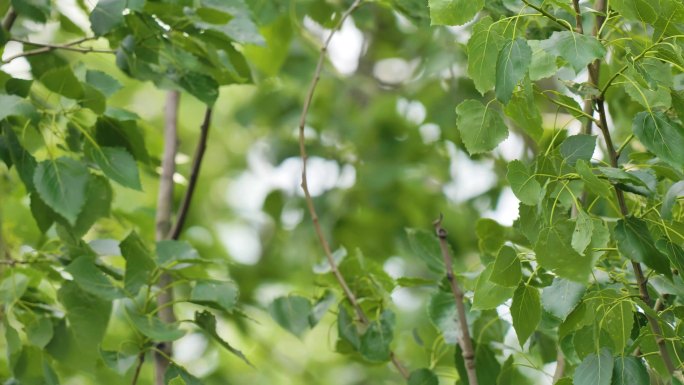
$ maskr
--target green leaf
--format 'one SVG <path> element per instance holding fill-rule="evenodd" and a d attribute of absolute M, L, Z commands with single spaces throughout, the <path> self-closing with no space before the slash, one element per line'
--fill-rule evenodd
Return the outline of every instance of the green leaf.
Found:
<path fill-rule="evenodd" d="M 657 111 L 655 112 L 641 112 L 636 115 L 634 119 L 632 128 L 635 136 L 641 141 L 648 150 L 660 158 L 674 167 L 680 169 L 684 169 L 684 151 L 680 151 L 684 146 L 684 126 L 668 117 L 664 112 Z"/>
<path fill-rule="evenodd" d="M 514 249 L 508 246 L 504 246 L 500 250 L 496 258 L 490 278 L 491 281 L 505 287 L 517 287 L 522 277 L 521 264 Z"/>
<path fill-rule="evenodd" d="M 179 80 L 179 85 L 189 93 L 197 98 L 208 106 L 213 106 L 219 94 L 218 89 L 219 85 L 214 78 L 195 72 L 190 72 L 183 75 Z"/>
<path fill-rule="evenodd" d="M 564 278 L 580 282 L 586 282 L 591 272 L 596 259 L 591 253 L 585 256 L 581 255 L 574 250 L 571 244 L 574 232 L 575 224 L 567 219 L 560 219 L 551 224 L 546 224 L 541 230 L 534 248 L 537 260 L 544 268 L 552 271 Z"/>
<path fill-rule="evenodd" d="M 530 384 L 530 380 L 521 373 L 517 368 L 513 355 L 510 355 L 505 361 L 497 378 L 496 385 L 526 385 Z M 558 385 L 558 382 L 554 383 Z"/>
<path fill-rule="evenodd" d="M 107 97 L 110 97 L 123 87 L 120 82 L 108 74 L 104 72 L 95 70 L 86 70 L 86 82 L 90 85 L 98 90 Z"/>
<path fill-rule="evenodd" d="M 69 322 L 70 329 L 73 334 L 75 341 L 84 349 L 84 352 L 96 352 L 98 346 L 104 337 L 106 329 L 110 319 L 111 310 L 112 306 L 111 301 L 104 300 L 81 289 L 76 283 L 71 282 L 67 282 L 58 290 L 58 296 L 59 300 L 64 306 L 66 310 L 66 317 Z M 59 334 L 56 330 L 55 334 Z"/>
<path fill-rule="evenodd" d="M 439 385 L 439 380 L 437 376 L 429 369 L 425 368 L 423 368 L 412 371 L 407 381 L 408 385 Z"/>
<path fill-rule="evenodd" d="M 173 363 L 172 362 L 166 370 L 164 374 L 164 385 L 177 385 L 181 384 L 186 385 L 203 385 L 201 380 L 187 372 L 184 368 Z"/>
<path fill-rule="evenodd" d="M 445 343 L 453 345 L 458 343 L 458 339 L 461 333 L 461 328 L 459 322 L 455 301 L 453 294 L 441 291 L 436 291 L 430 298 L 428 305 L 428 315 L 430 320 L 442 335 Z"/>
<path fill-rule="evenodd" d="M 105 112 L 106 108 L 106 100 L 104 95 L 99 91 L 93 87 L 87 84 L 82 85 L 84 91 L 83 95 L 78 102 L 82 107 L 87 108 L 99 115 Z"/>
<path fill-rule="evenodd" d="M 594 300 L 588 299 L 588 303 L 596 309 L 598 324 L 610 337 L 612 342 L 613 350 L 619 353 L 623 352 L 628 342 L 629 341 L 634 319 L 631 301 L 623 299 L 621 294 L 614 290 L 608 289 L 600 291 Z"/>
<path fill-rule="evenodd" d="M 390 347 L 393 337 L 393 329 L 395 322 L 395 314 L 389 310 L 384 310 L 379 319 L 371 321 L 365 333 L 361 335 L 359 351 L 366 360 L 372 362 L 384 362 L 390 360 L 391 356 L 391 351 Z"/>
<path fill-rule="evenodd" d="M 133 157 L 126 149 L 119 147 L 106 147 L 104 146 L 96 148 L 93 146 L 86 146 L 86 152 L 97 164 L 106 176 L 123 186 L 136 190 L 141 191 L 140 179 L 137 165 Z"/>
<path fill-rule="evenodd" d="M 495 221 L 488 218 L 479 218 L 476 224 L 476 233 L 479 240 L 478 242 L 479 248 L 483 253 L 488 253 L 495 256 L 505 241 L 505 228 Z"/>
<path fill-rule="evenodd" d="M 301 339 L 305 332 L 310 329 L 310 324 L 309 320 L 312 310 L 312 305 L 308 299 L 300 296 L 288 296 L 276 298 L 268 307 L 271 317 L 282 327 Z"/>
<path fill-rule="evenodd" d="M 106 366 L 122 376 L 126 374 L 131 367 L 138 361 L 138 354 L 126 354 L 122 352 L 118 351 L 100 350 L 100 354 Z"/>
<path fill-rule="evenodd" d="M 127 0 L 99 0 L 97 4 L 90 15 L 91 28 L 96 36 L 101 36 L 111 31 L 124 23 L 124 10 L 126 7 Z"/>
<path fill-rule="evenodd" d="M 231 281 L 205 280 L 199 280 L 195 285 L 192 290 L 190 297 L 190 302 L 201 304 L 229 312 L 233 310 L 237 303 L 239 292 L 237 285 Z"/>
<path fill-rule="evenodd" d="M 626 92 L 633 100 L 649 110 L 660 107 L 666 109 L 670 108 L 672 104 L 672 100 L 669 87 L 657 84 L 650 86 L 643 76 L 636 71 L 633 67 L 631 67 L 622 74 L 623 84 Z"/>
<path fill-rule="evenodd" d="M 535 81 L 549 77 L 556 74 L 557 70 L 556 58 L 548 53 L 543 49 L 541 47 L 541 42 L 537 40 L 528 40 L 528 44 L 532 50 L 532 56 L 530 65 L 528 69 L 530 80 Z"/>
<path fill-rule="evenodd" d="M 576 369 L 573 378 L 574 385 L 610 385 L 611 381 L 614 364 L 613 356 L 607 348 L 602 348 L 598 355 L 593 353 L 587 356 Z"/>
<path fill-rule="evenodd" d="M 499 54 L 496 65 L 496 96 L 502 103 L 507 104 L 510 100 L 516 86 L 523 78 L 526 74 L 531 61 L 532 51 L 524 38 L 517 38 L 507 42 L 503 47 Z"/>
<path fill-rule="evenodd" d="M 552 285 L 544 288 L 542 292 L 542 304 L 545 310 L 554 316 L 564 321 L 577 305 L 580 301 L 586 290 L 585 285 L 558 277 L 553 280 Z"/>
<path fill-rule="evenodd" d="M 629 356 L 619 356 L 615 358 L 611 385 L 650 385 L 650 380 L 648 372 L 643 362 L 639 357 Z"/>
<path fill-rule="evenodd" d="M 652 2 L 644 0 L 611 0 L 611 7 L 621 14 L 624 17 L 636 21 L 640 21 L 652 24 L 658 19 L 658 15 L 659 7 L 655 6 Z"/>
<path fill-rule="evenodd" d="M 194 322 L 209 335 L 223 347 L 230 352 L 242 360 L 250 366 L 253 366 L 241 351 L 235 348 L 218 335 L 216 328 L 216 319 L 213 314 L 207 311 L 203 311 L 201 312 L 195 312 L 195 317 Z"/>
<path fill-rule="evenodd" d="M 678 245 L 668 240 L 663 238 L 656 242 L 656 246 L 661 252 L 667 256 L 673 266 L 677 269 L 680 274 L 684 271 L 684 250 Z"/>
<path fill-rule="evenodd" d="M 180 338 L 184 336 L 185 332 L 179 329 L 177 323 L 165 323 L 159 319 L 156 315 L 141 312 L 132 301 L 126 303 L 125 309 L 129 319 L 133 325 L 139 332 L 155 341 L 172 341 Z"/>
<path fill-rule="evenodd" d="M 675 205 L 678 198 L 684 196 L 684 181 L 680 181 L 673 184 L 668 190 L 663 199 L 660 213 L 662 218 L 666 220 L 672 220 L 672 210 Z"/>
<path fill-rule="evenodd" d="M 611 188 L 608 182 L 602 180 L 597 177 L 591 170 L 590 163 L 584 160 L 580 159 L 576 163 L 576 169 L 580 177 L 585 184 L 586 188 L 590 191 L 598 196 L 602 197 L 607 199 L 611 197 Z"/>
<path fill-rule="evenodd" d="M 491 274 L 495 264 L 488 264 L 480 275 L 477 281 L 474 293 L 473 304 L 473 309 L 492 309 L 503 303 L 513 295 L 515 289 L 502 286 L 496 284 L 490 280 Z"/>
<path fill-rule="evenodd" d="M 459 104 L 456 109 L 457 117 L 457 128 L 460 132 L 461 138 L 466 148 L 471 155 L 491 151 L 500 143 L 508 137 L 508 130 L 500 113 L 490 107 L 491 102 L 486 106 L 480 102 L 475 100 L 466 100 Z"/>
<path fill-rule="evenodd" d="M 446 272 L 444 264 L 444 260 L 440 250 L 439 240 L 434 233 L 420 229 L 413 229 L 407 228 L 406 231 L 408 237 L 409 245 L 415 255 L 425 262 L 429 270 L 438 274 L 442 275 Z"/>
<path fill-rule="evenodd" d="M 360 347 L 360 337 L 356 326 L 352 317 L 343 305 L 339 307 L 337 322 L 338 328 L 338 336 L 340 340 L 352 346 L 357 351 Z"/>
<path fill-rule="evenodd" d="M 30 91 L 33 81 L 29 80 L 14 78 L 10 78 L 5 84 L 5 89 L 8 94 L 15 95 L 25 98 L 29 95 Z"/>
<path fill-rule="evenodd" d="M 50 4 L 49 0 L 12 0 L 11 2 L 18 14 L 26 17 L 34 21 L 41 23 L 45 23 L 47 19 L 50 14 Z M 6 4 L 8 2 L 3 2 Z"/>
<path fill-rule="evenodd" d="M 615 229 L 615 237 L 619 252 L 626 257 L 635 262 L 644 263 L 651 268 L 668 277 L 671 277 L 671 272 L 668 260 L 657 248 L 645 221 L 635 217 L 631 216 L 618 220 Z"/>
<path fill-rule="evenodd" d="M 46 316 L 37 316 L 29 323 L 25 323 L 25 331 L 30 343 L 42 349 L 49 343 L 53 336 L 53 324 L 50 318 Z"/>
<path fill-rule="evenodd" d="M 22 98 L 14 95 L 10 95 L 0 94 L 0 121 L 10 116 L 16 116 L 21 115 L 22 111 L 21 106 L 26 106 L 27 102 Z"/>
<path fill-rule="evenodd" d="M 0 300 L 5 304 L 12 304 L 20 299 L 24 294 L 28 288 L 29 282 L 29 277 L 26 275 L 18 272 L 14 272 L 3 279 L 0 285 Z"/>
<path fill-rule="evenodd" d="M 156 263 L 163 268 L 171 269 L 175 267 L 177 268 L 179 264 L 197 262 L 202 261 L 197 251 L 188 243 L 184 241 L 170 240 L 157 241 L 156 253 L 158 258 Z"/>
<path fill-rule="evenodd" d="M 90 174 L 87 169 L 82 163 L 70 158 L 62 157 L 55 160 L 46 160 L 37 165 L 33 178 L 33 182 L 42 200 L 56 212 L 61 215 L 72 225 L 74 225 L 86 201 L 86 187 L 90 178 Z"/>
<path fill-rule="evenodd" d="M 72 99 L 81 99 L 84 95 L 84 90 L 81 84 L 76 77 L 70 67 L 65 67 L 67 66 L 48 70 L 40 77 L 40 81 L 47 89 L 65 97 Z"/>
<path fill-rule="evenodd" d="M 119 245 L 120 251 L 126 262 L 124 277 L 124 288 L 130 295 L 135 296 L 143 286 L 150 284 L 153 276 L 156 265 L 151 257 L 149 250 L 145 246 L 143 241 L 136 232 L 132 231 Z"/>
<path fill-rule="evenodd" d="M 95 126 L 95 137 L 96 141 L 100 146 L 115 147 L 123 147 L 139 161 L 144 163 L 148 162 L 149 158 L 146 149 L 142 131 L 136 124 L 134 120 L 137 116 L 126 114 L 126 111 L 108 109 L 107 114 L 113 114 L 120 118 L 104 117 L 99 117 Z"/>
<path fill-rule="evenodd" d="M 494 87 L 496 78 L 496 66 L 491 64 L 496 62 L 500 50 L 505 43 L 503 35 L 504 31 L 504 23 L 492 23 L 492 17 L 486 16 L 474 24 L 472 34 L 467 44 L 468 62 L 468 66 L 467 70 L 468 74 L 473 81 L 477 90 L 482 94 L 490 90 Z"/>
<path fill-rule="evenodd" d="M 30 203 L 30 207 L 32 215 L 35 220 L 38 227 L 43 233 L 47 232 L 54 222 L 55 218 L 55 214 L 53 210 L 46 205 L 42 200 L 37 193 L 31 193 L 30 196 L 31 201 Z"/>
<path fill-rule="evenodd" d="M 95 222 L 99 219 L 110 215 L 110 209 L 113 197 L 113 192 L 108 180 L 103 176 L 91 174 L 87 187 L 86 194 L 86 201 L 75 223 L 71 229 L 73 234 L 78 237 L 86 234 Z"/>
<path fill-rule="evenodd" d="M 527 340 L 532 334 L 536 330 L 537 326 L 541 320 L 541 303 L 538 289 L 521 283 L 519 287 L 515 290 L 511 306 L 511 315 L 513 322 L 513 326 L 516 332 L 521 348 Z"/>
<path fill-rule="evenodd" d="M 595 37 L 568 31 L 557 31 L 552 34 L 550 38 L 542 41 L 540 44 L 543 49 L 550 53 L 561 57 L 571 64 L 576 73 L 580 72 L 590 63 L 595 59 L 603 58 L 606 53 L 606 49 Z"/>
<path fill-rule="evenodd" d="M 106 300 L 110 300 L 121 298 L 123 294 L 120 288 L 113 285 L 109 279 L 95 264 L 92 258 L 88 256 L 80 256 L 67 266 L 65 270 L 73 276 L 74 280 L 84 291 Z"/>
<path fill-rule="evenodd" d="M 534 99 L 533 86 L 530 84 L 525 84 L 520 91 L 514 92 L 512 98 L 505 107 L 505 114 L 509 117 L 526 133 L 536 142 L 540 141 L 543 135 L 542 118 L 538 107 Z M 529 79 L 524 82 L 529 83 Z"/>
<path fill-rule="evenodd" d="M 584 210 L 580 209 L 575 220 L 575 226 L 571 243 L 573 249 L 584 257 L 586 248 L 591 242 L 592 236 L 594 232 L 593 220 Z"/>
<path fill-rule="evenodd" d="M 429 0 L 430 16 L 432 25 L 462 25 L 473 19 L 478 12 L 484 7 L 484 0 Z"/>
<path fill-rule="evenodd" d="M 570 136 L 561 143 L 560 150 L 561 154 L 567 163 L 571 166 L 575 166 L 578 160 L 590 161 L 595 149 L 596 143 L 596 136 L 583 134 L 576 135 Z"/>
<path fill-rule="evenodd" d="M 521 161 L 517 160 L 513 160 L 508 165 L 507 179 L 516 197 L 524 204 L 533 206 L 539 203 L 541 196 L 541 186 L 535 177 Z"/>

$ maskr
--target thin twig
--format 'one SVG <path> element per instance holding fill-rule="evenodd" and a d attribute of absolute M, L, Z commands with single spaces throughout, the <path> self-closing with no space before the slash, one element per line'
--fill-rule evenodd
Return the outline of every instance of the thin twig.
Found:
<path fill-rule="evenodd" d="M 178 111 L 180 96 L 179 91 L 170 91 L 167 95 L 165 110 L 164 139 L 164 147 L 157 205 L 156 222 L 156 241 L 166 239 L 171 227 L 171 219 L 173 196 L 173 176 L 175 172 L 175 157 L 177 153 L 177 133 Z M 160 344 L 159 348 L 164 354 L 155 353 L 155 385 L 164 385 L 164 375 L 169 364 L 168 358 L 172 353 L 172 345 L 170 341 Z M 157 306 L 163 306 L 167 303 L 173 302 L 173 290 L 170 286 L 173 278 L 165 272 L 160 278 L 158 284 L 160 288 L 170 287 L 161 291 L 157 297 Z M 176 322 L 173 307 L 164 307 L 159 313 L 160 320 L 166 323 Z"/>
<path fill-rule="evenodd" d="M 310 84 L 300 118 L 299 129 L 299 140 L 300 154 L 302 161 L 302 166 L 301 187 L 305 195 L 306 202 L 314 225 L 315 231 L 323 248 L 328 262 L 335 277 L 355 311 L 358 317 L 365 325 L 369 322 L 359 304 L 356 297 L 349 287 L 345 279 L 341 274 L 334 259 L 328 242 L 323 233 L 315 207 L 309 190 L 307 176 L 307 155 L 305 143 L 305 132 L 306 120 L 316 87 L 320 78 L 328 46 L 336 30 L 340 28 L 342 24 L 351 13 L 361 4 L 361 0 L 356 0 L 352 5 L 342 16 L 337 26 L 331 32 L 321 48 L 318 62 L 314 74 L 313 78 Z"/>
<path fill-rule="evenodd" d="M 192 167 L 189 178 L 189 182 L 175 222 L 168 238 L 176 240 L 178 239 L 185 223 L 190 206 L 197 183 L 202 162 L 206 147 L 207 139 L 211 121 L 212 112 L 212 108 L 207 108 L 205 112 L 204 119 L 200 127 L 200 137 L 198 141 L 194 156 Z"/>
<path fill-rule="evenodd" d="M 477 385 L 478 383 L 476 372 L 475 354 L 467 322 L 465 306 L 464 305 L 464 294 L 459 286 L 453 271 L 453 261 L 447 246 L 447 232 L 442 226 L 442 221 L 443 217 L 440 213 L 440 217 L 433 223 L 440 243 L 440 247 L 445 265 L 447 280 L 449 281 L 451 289 L 456 305 L 458 320 L 461 332 L 459 340 L 459 344 L 461 348 L 470 385 Z"/>
<path fill-rule="evenodd" d="M 362 324 L 367 325 L 369 322 L 368 318 L 359 303 L 355 295 L 350 288 L 344 277 L 340 272 L 332 254 L 330 246 L 323 232 L 313 200 L 309 190 L 307 175 L 307 154 L 305 142 L 305 134 L 306 120 L 323 67 L 328 47 L 336 31 L 340 29 L 345 20 L 350 16 L 353 11 L 361 5 L 362 0 L 355 0 L 352 4 L 342 15 L 337 25 L 333 28 L 321 47 L 317 64 L 310 84 L 306 95 L 299 122 L 299 149 L 302 162 L 301 187 L 304 193 L 307 207 L 313 222 L 315 232 L 322 247 L 328 263 L 333 274 L 338 283 L 354 310 L 358 319 Z M 403 366 L 395 356 L 393 352 L 390 353 L 391 361 L 401 375 L 407 380 L 410 374 Z"/>
<path fill-rule="evenodd" d="M 131 385 L 136 385 L 143 365 L 144 363 L 145 356 L 145 352 L 140 352 L 139 356 L 138 357 L 138 363 L 135 369 L 133 377 L 131 383 Z"/>
<path fill-rule="evenodd" d="M 573 31 L 573 27 L 566 21 L 558 18 L 546 11 L 542 8 L 535 5 L 531 3 L 527 0 L 521 0 L 524 4 L 537 11 L 547 18 L 566 29 Z"/>
<path fill-rule="evenodd" d="M 618 167 L 618 159 L 607 123 L 607 116 L 603 99 L 596 97 L 595 102 L 601 123 L 601 129 L 604 139 L 612 167 Z M 673 362 L 664 340 L 662 331 L 657 319 L 653 317 L 646 311 L 646 315 L 653 333 L 656 337 L 656 340 L 660 354 L 670 375 L 674 373 L 675 369 Z M 639 289 L 640 296 L 643 302 L 648 306 L 652 306 L 652 302 L 647 287 L 647 281 L 643 273 L 642 267 L 640 263 L 632 261 L 632 265 Z M 629 211 L 625 199 L 623 191 L 615 185 L 614 188 L 622 216 L 625 217 L 629 215 Z"/>
<path fill-rule="evenodd" d="M 16 20 L 18 15 L 14 8 L 10 7 L 8 12 L 3 21 L 2 22 L 2 28 L 6 31 L 10 31 L 13 25 Z"/>
<path fill-rule="evenodd" d="M 117 52 L 113 50 L 98 49 L 90 47 L 74 47 L 86 41 L 97 39 L 93 37 L 87 37 L 68 43 L 62 44 L 40 43 L 36 43 L 19 39 L 9 39 L 12 41 L 18 42 L 25 45 L 29 45 L 38 46 L 39 48 L 21 52 L 11 56 L 3 60 L 2 63 L 6 64 L 18 58 L 33 56 L 46 53 L 57 49 L 83 53 L 83 54 L 90 53 L 102 53 L 113 54 Z"/>

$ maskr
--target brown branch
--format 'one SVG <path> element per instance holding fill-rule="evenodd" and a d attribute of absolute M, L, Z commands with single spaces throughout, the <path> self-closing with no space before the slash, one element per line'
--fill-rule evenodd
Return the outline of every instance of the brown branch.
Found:
<path fill-rule="evenodd" d="M 167 95 L 165 108 L 164 147 L 161 166 L 162 170 L 160 178 L 156 217 L 156 241 L 164 240 L 171 229 L 171 217 L 172 209 L 175 166 L 175 158 L 178 146 L 177 139 L 178 110 L 180 95 L 179 91 L 170 91 Z M 165 305 L 173 302 L 172 277 L 165 272 L 160 278 L 158 284 L 160 288 L 165 288 L 157 295 L 157 303 L 161 309 L 158 314 L 162 322 L 171 323 L 175 321 L 174 307 Z M 169 364 L 168 358 L 172 353 L 172 345 L 170 341 L 159 345 L 159 350 L 164 354 L 155 353 L 155 385 L 164 385 L 164 375 Z"/>
<path fill-rule="evenodd" d="M 607 5 L 605 0 L 598 0 L 596 3 L 596 11 L 598 14 L 595 20 L 595 25 L 593 31 L 593 37 L 600 38 L 600 32 L 605 20 L 606 7 Z M 597 88 L 599 84 L 599 77 L 601 61 L 597 59 L 587 66 L 588 74 L 588 82 Z M 573 4 L 577 14 L 576 18 L 577 22 L 576 30 L 580 33 L 583 33 L 583 28 L 581 22 L 581 16 L 579 6 L 579 0 L 573 0 Z M 588 115 L 594 116 L 593 100 L 590 98 L 584 101 L 583 111 Z M 585 134 L 592 134 L 592 120 L 587 120 L 584 125 L 582 132 Z"/>
<path fill-rule="evenodd" d="M 555 384 L 558 380 L 564 376 L 565 368 L 565 359 L 562 351 L 560 347 L 558 347 L 557 350 L 557 363 L 553 376 L 552 384 L 553 383 Z"/>
<path fill-rule="evenodd" d="M 331 32 L 321 48 L 319 57 L 312 81 L 311 81 L 300 118 L 299 127 L 299 140 L 300 154 L 302 161 L 302 166 L 301 187 L 305 195 L 306 202 L 314 225 L 315 231 L 322 246 L 328 262 L 335 277 L 362 323 L 367 324 L 368 320 L 365 314 L 361 308 L 355 296 L 349 287 L 344 277 L 342 276 L 334 259 L 328 242 L 323 233 L 315 207 L 309 190 L 307 176 L 307 155 L 305 143 L 305 134 L 304 134 L 308 112 L 312 102 L 314 93 L 319 80 L 328 46 L 336 30 L 340 28 L 345 19 L 360 5 L 361 0 L 356 0 L 348 10 L 343 15 L 338 24 Z"/>
<path fill-rule="evenodd" d="M 178 239 L 185 223 L 190 206 L 197 183 L 202 162 L 206 147 L 207 139 L 211 121 L 212 112 L 212 108 L 207 108 L 205 112 L 204 119 L 200 127 L 200 137 L 198 141 L 193 160 L 192 168 L 190 173 L 188 186 L 177 215 L 175 224 L 174 224 L 168 238 L 176 240 Z"/>
<path fill-rule="evenodd" d="M 90 53 L 105 53 L 112 54 L 117 52 L 113 50 L 96 49 L 91 47 L 74 47 L 83 42 L 96 39 L 95 37 L 87 37 L 68 43 L 62 44 L 40 43 L 36 43 L 19 39 L 9 39 L 12 41 L 18 42 L 25 45 L 30 45 L 40 47 L 38 48 L 18 53 L 7 58 L 2 61 L 4 65 L 18 58 L 23 57 L 33 56 L 46 53 L 57 49 L 83 53 L 83 54 Z"/>
<path fill-rule="evenodd" d="M 460 323 L 461 334 L 459 340 L 459 344 L 461 348 L 470 385 L 477 385 L 478 383 L 476 372 L 475 354 L 467 322 L 465 306 L 464 305 L 464 294 L 459 286 L 453 273 L 453 261 L 447 246 L 447 232 L 442 226 L 442 216 L 440 213 L 440 217 L 433 223 L 435 228 L 436 233 L 439 238 L 440 246 L 441 251 L 445 265 L 447 279 L 450 284 L 451 290 L 455 300 L 459 325 Z"/>
<path fill-rule="evenodd" d="M 16 20 L 18 15 L 14 8 L 10 7 L 8 12 L 2 22 L 2 28 L 6 31 L 10 31 Z"/>
<path fill-rule="evenodd" d="M 606 112 L 603 98 L 595 98 L 594 103 L 596 104 L 601 124 L 601 129 L 604 139 L 612 167 L 618 167 L 618 160 L 617 153 L 613 145 L 611 135 L 608 129 Z M 646 315 L 653 333 L 656 337 L 659 352 L 667 369 L 670 374 L 674 374 L 675 368 L 673 362 L 664 340 L 662 331 L 657 318 L 653 317 L 646 311 Z M 639 289 L 640 296 L 643 302 L 648 306 L 653 306 L 647 287 L 647 281 L 643 273 L 642 267 L 640 263 L 632 261 L 632 265 Z M 614 187 L 622 217 L 629 216 L 629 211 L 625 199 L 623 191 L 615 185 Z"/>
<path fill-rule="evenodd" d="M 301 187 L 305 196 L 306 205 L 312 219 L 315 232 L 323 250 L 332 273 L 354 310 L 358 319 L 362 324 L 367 325 L 369 322 L 368 318 L 359 303 L 355 295 L 350 288 L 344 277 L 340 272 L 332 254 L 330 246 L 323 232 L 317 212 L 311 195 L 309 189 L 307 175 L 307 161 L 308 157 L 305 142 L 305 135 L 306 119 L 313 100 L 314 94 L 321 75 L 328 47 L 336 31 L 340 29 L 345 20 L 350 16 L 352 12 L 361 5 L 362 0 L 355 0 L 352 4 L 342 15 L 337 25 L 333 28 L 321 47 L 317 64 L 306 95 L 300 118 L 298 127 L 299 131 L 299 149 L 302 162 Z M 409 376 L 408 371 L 404 368 L 395 356 L 391 351 L 391 361 L 401 375 L 407 380 Z"/>
<path fill-rule="evenodd" d="M 143 365 L 144 364 L 145 354 L 144 352 L 141 352 L 138 357 L 138 363 L 135 369 L 134 374 L 132 378 L 131 385 L 136 385 Z"/>
<path fill-rule="evenodd" d="M 583 29 L 581 12 L 579 4 L 579 0 L 573 0 L 573 6 L 575 13 L 575 17 L 576 21 L 575 30 L 577 33 L 582 34 L 584 33 Z"/>

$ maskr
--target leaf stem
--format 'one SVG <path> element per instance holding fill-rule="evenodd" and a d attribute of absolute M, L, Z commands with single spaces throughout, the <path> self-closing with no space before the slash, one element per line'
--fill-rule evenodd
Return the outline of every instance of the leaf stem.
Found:
<path fill-rule="evenodd" d="M 440 213 L 440 216 L 433 224 L 440 243 L 440 247 L 445 265 L 447 281 L 449 281 L 451 289 L 455 302 L 461 331 L 461 335 L 459 339 L 459 344 L 461 348 L 470 385 L 478 385 L 476 370 L 475 356 L 471 338 L 467 322 L 466 313 L 464 302 L 464 293 L 460 288 L 453 272 L 453 261 L 448 249 L 446 238 L 448 234 L 446 230 L 442 227 L 442 221 L 443 217 Z"/>
<path fill-rule="evenodd" d="M 138 357 L 138 363 L 135 369 L 133 377 L 131 383 L 131 385 L 136 385 L 143 365 L 144 363 L 145 355 L 145 351 L 141 352 L 140 353 Z"/>
<path fill-rule="evenodd" d="M 523 3 L 528 6 L 537 11 L 547 18 L 563 27 L 564 28 L 569 30 L 574 31 L 573 27 L 566 21 L 558 18 L 546 11 L 542 8 L 535 5 L 531 3 L 527 0 L 522 0 Z"/>

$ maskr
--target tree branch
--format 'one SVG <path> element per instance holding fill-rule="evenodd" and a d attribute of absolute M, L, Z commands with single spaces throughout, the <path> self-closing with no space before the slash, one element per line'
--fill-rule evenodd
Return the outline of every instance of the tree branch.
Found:
<path fill-rule="evenodd" d="M 169 237 L 171 239 L 177 240 L 179 237 L 184 225 L 198 180 L 201 165 L 206 148 L 206 144 L 211 121 L 212 112 L 212 108 L 207 108 L 205 112 L 204 119 L 200 127 L 200 135 L 195 152 L 191 172 L 189 178 L 189 183 L 177 215 L 175 223 L 172 228 Z"/>
<path fill-rule="evenodd" d="M 340 272 L 332 254 L 330 246 L 323 232 L 313 200 L 309 190 L 307 175 L 307 154 L 305 140 L 305 135 L 306 119 L 313 100 L 313 97 L 320 78 L 328 47 L 336 31 L 340 29 L 345 20 L 361 5 L 362 0 L 355 0 L 352 4 L 342 15 L 337 25 L 333 28 L 321 47 L 317 64 L 306 95 L 300 118 L 298 127 L 299 131 L 299 147 L 302 163 L 301 186 L 304 193 L 306 204 L 311 217 L 316 235 L 322 247 L 328 263 L 335 278 L 354 310 L 358 319 L 362 324 L 367 325 L 369 322 L 368 318 L 361 307 L 355 295 L 351 290 L 344 277 Z M 391 355 L 391 361 L 403 377 L 407 379 L 409 375 L 408 371 L 401 365 L 392 352 Z"/>
<path fill-rule="evenodd" d="M 144 352 L 141 352 L 138 357 L 138 363 L 135 369 L 133 377 L 131 383 L 131 385 L 136 385 L 143 365 L 144 364 L 145 354 Z"/>
<path fill-rule="evenodd" d="M 177 133 L 178 111 L 180 96 L 179 91 L 171 91 L 167 94 L 165 110 L 164 141 L 164 148 L 161 165 L 162 169 L 159 186 L 156 217 L 156 241 L 166 239 L 171 227 L 171 217 L 172 209 L 175 166 L 175 158 L 177 151 Z M 160 278 L 158 285 L 164 289 L 157 295 L 157 305 L 165 307 L 158 312 L 160 320 L 166 323 L 171 323 L 175 321 L 175 316 L 172 306 L 164 306 L 167 303 L 173 302 L 172 277 L 165 272 Z M 172 353 L 172 344 L 170 341 L 160 344 L 159 348 L 164 354 L 155 353 L 155 385 L 164 385 L 164 375 L 169 364 L 168 358 Z"/>
<path fill-rule="evenodd" d="M 19 39 L 10 39 L 10 41 L 14 41 L 26 45 L 30 45 L 40 47 L 38 48 L 18 53 L 7 58 L 2 61 L 4 65 L 18 58 L 38 55 L 59 49 L 82 53 L 84 54 L 89 53 L 105 53 L 112 54 L 117 52 L 113 50 L 96 49 L 91 47 L 76 47 L 74 46 L 84 42 L 97 39 L 96 37 L 87 37 L 71 42 L 62 44 L 42 43 L 36 43 Z"/>
<path fill-rule="evenodd" d="M 13 7 L 10 7 L 8 12 L 2 22 L 2 28 L 6 31 L 10 31 L 13 25 L 16 20 L 18 15 Z"/>
<path fill-rule="evenodd" d="M 612 167 L 618 167 L 618 156 L 612 141 L 611 135 L 608 129 L 606 112 L 603 98 L 596 98 L 594 101 L 597 107 L 601 124 L 601 129 L 604 139 Z M 650 325 L 651 330 L 656 337 L 659 352 L 667 369 L 670 374 L 674 374 L 675 368 L 673 362 L 664 340 L 662 331 L 657 318 L 652 317 L 646 311 L 646 315 Z M 647 281 L 643 273 L 642 267 L 640 263 L 632 261 L 632 265 L 639 289 L 640 296 L 643 302 L 648 306 L 653 306 L 647 287 Z M 625 199 L 623 191 L 615 185 L 614 187 L 622 217 L 629 216 L 629 211 Z"/>
<path fill-rule="evenodd" d="M 606 7 L 607 5 L 605 0 L 598 0 L 595 5 L 598 15 L 595 20 L 595 25 L 593 31 L 593 36 L 598 38 L 606 17 L 602 15 L 606 12 Z M 587 66 L 588 74 L 588 82 L 598 88 L 601 61 L 597 59 Z M 590 98 L 584 101 L 583 111 L 588 115 L 594 117 L 593 100 Z M 573 4 L 577 15 L 577 23 L 576 30 L 583 31 L 579 6 L 579 0 L 573 0 Z M 582 132 L 585 134 L 591 134 L 593 120 L 588 120 L 583 127 Z"/>
<path fill-rule="evenodd" d="M 443 217 L 440 213 L 440 217 L 433 223 L 435 228 L 436 233 L 439 238 L 440 246 L 441 251 L 445 265 L 447 279 L 450 284 L 451 290 L 455 300 L 459 324 L 461 331 L 459 342 L 461 348 L 470 385 L 478 385 L 476 371 L 475 354 L 467 322 L 465 306 L 464 305 L 464 294 L 459 286 L 453 273 L 453 261 L 447 246 L 447 231 L 441 226 Z"/>

